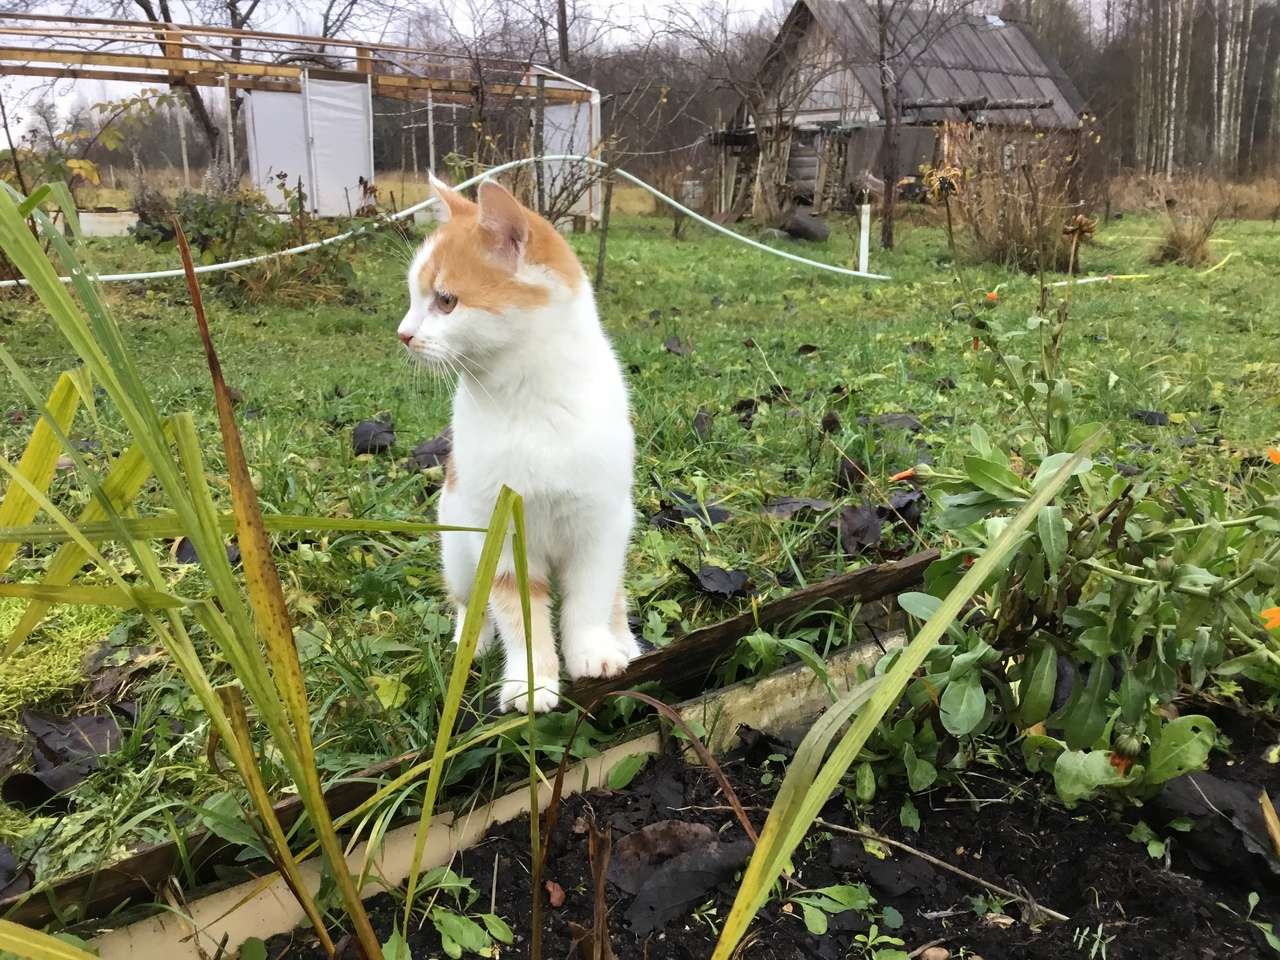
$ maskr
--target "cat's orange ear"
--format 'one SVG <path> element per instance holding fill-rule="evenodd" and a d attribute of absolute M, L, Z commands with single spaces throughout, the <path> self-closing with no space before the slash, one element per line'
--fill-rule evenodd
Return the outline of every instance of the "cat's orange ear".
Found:
<path fill-rule="evenodd" d="M 513 196 L 494 180 L 485 180 L 478 189 L 479 205 L 479 222 L 488 232 L 492 239 L 491 251 L 497 259 L 514 272 L 529 238 L 529 226 L 523 209 Z"/>
<path fill-rule="evenodd" d="M 430 175 L 430 183 L 440 203 L 436 205 L 436 211 L 438 218 L 441 222 L 447 222 L 451 217 L 473 209 L 475 205 L 452 188 L 434 176 Z"/>

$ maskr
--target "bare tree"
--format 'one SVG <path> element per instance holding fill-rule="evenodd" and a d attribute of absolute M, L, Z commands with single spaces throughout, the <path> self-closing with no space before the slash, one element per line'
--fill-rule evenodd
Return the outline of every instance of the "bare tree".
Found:
<path fill-rule="evenodd" d="M 883 126 L 883 138 L 880 156 L 882 178 L 885 184 L 880 243 L 884 249 L 892 250 L 895 242 L 896 184 L 899 174 L 901 129 L 904 111 L 903 90 L 908 75 L 924 66 L 935 43 L 958 25 L 974 8 L 978 0 L 854 0 L 841 6 L 852 27 L 846 32 L 842 54 L 850 64 L 874 64 L 876 68 L 880 110 Z"/>
<path fill-rule="evenodd" d="M 666 31 L 686 60 L 705 75 L 705 93 L 730 90 L 740 104 L 737 119 L 754 133 L 757 157 L 752 199 L 752 216 L 763 222 L 773 222 L 781 212 L 789 145 L 797 117 L 818 85 L 842 70 L 842 60 L 830 38 L 819 31 L 804 31 L 799 17 L 804 8 L 797 5 L 785 18 L 775 13 L 750 21 L 727 6 L 714 0 L 701 8 L 674 5 L 665 11 Z"/>

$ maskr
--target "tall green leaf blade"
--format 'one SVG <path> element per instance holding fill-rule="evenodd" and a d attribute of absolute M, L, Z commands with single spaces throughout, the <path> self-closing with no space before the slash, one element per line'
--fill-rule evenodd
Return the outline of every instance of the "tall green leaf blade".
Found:
<path fill-rule="evenodd" d="M 18 469 L 33 485 L 42 491 L 47 491 L 52 480 L 61 450 L 57 435 L 43 417 L 34 427 Z M 38 505 L 22 486 L 11 483 L 0 506 L 0 528 L 29 524 L 38 512 Z M 79 396 L 71 377 L 64 372 L 59 378 L 45 405 L 63 432 L 69 429 L 78 405 Z M 18 543 L 0 543 L 0 575 L 5 572 L 16 555 Z"/>
<path fill-rule="evenodd" d="M 961 580 L 871 691 L 860 687 L 828 711 L 806 735 L 787 772 L 713 954 L 712 960 L 728 960 L 733 954 L 793 852 L 880 720 L 898 701 L 909 680 L 981 584 L 999 568 L 1044 507 L 1056 495 L 1101 436 L 1100 430 L 1089 443 L 1085 444 L 1024 507 Z M 856 712 L 856 716 L 825 764 L 818 765 L 845 718 Z"/>

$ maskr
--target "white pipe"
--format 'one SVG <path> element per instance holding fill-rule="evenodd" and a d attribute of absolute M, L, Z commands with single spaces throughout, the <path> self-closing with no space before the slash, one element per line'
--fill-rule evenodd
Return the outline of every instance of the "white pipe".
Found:
<path fill-rule="evenodd" d="M 733 239 L 764 252 L 808 266 L 846 276 L 877 280 L 889 280 L 888 276 L 852 270 L 843 267 L 811 260 L 766 245 L 736 233 L 699 215 L 626 171 L 618 169 L 612 172 L 644 189 L 684 214 Z M 373 224 L 359 227 L 323 240 L 284 250 L 228 262 L 196 266 L 193 271 L 198 275 L 236 269 L 275 258 L 307 252 L 371 232 Z M 460 190 L 473 186 L 489 176 L 539 161 L 577 161 L 602 169 L 609 169 L 609 164 L 596 158 L 573 155 L 552 155 L 540 158 L 530 157 L 517 160 L 495 167 L 456 186 Z M 103 275 L 96 278 L 100 282 L 122 282 L 183 277 L 186 271 L 179 268 L 141 273 Z M 393 219 L 405 218 L 436 203 L 438 198 L 432 197 L 392 215 Z M 0 288 L 28 284 L 25 279 L 0 281 Z M 71 283 L 71 277 L 59 277 L 63 283 Z"/>
<path fill-rule="evenodd" d="M 870 204 L 863 203 L 860 209 L 860 232 L 858 262 L 858 270 L 864 273 L 868 270 L 869 258 L 870 230 Z"/>

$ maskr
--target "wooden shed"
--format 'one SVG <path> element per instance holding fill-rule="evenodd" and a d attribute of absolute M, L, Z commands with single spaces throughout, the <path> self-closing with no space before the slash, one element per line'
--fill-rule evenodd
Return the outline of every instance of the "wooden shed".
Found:
<path fill-rule="evenodd" d="M 922 165 L 937 165 L 953 156 L 953 139 L 975 129 L 1007 129 L 1011 147 L 1019 139 L 1044 133 L 1074 136 L 1085 102 L 1055 59 L 1027 25 L 992 15 L 965 15 L 938 25 L 926 23 L 918 9 L 909 7 L 890 27 L 894 34 L 889 47 L 904 51 L 893 61 L 901 74 L 900 97 L 903 108 L 896 179 L 917 175 Z M 767 113 L 787 127 L 782 136 L 768 138 L 787 154 L 771 169 L 785 170 L 784 195 L 820 205 L 880 183 L 884 109 L 881 100 L 876 16 L 868 0 L 797 0 L 783 24 L 764 69 L 779 70 L 778 63 L 808 71 L 809 82 L 781 84 L 779 90 L 801 91 L 792 102 L 775 103 Z M 745 104 L 732 121 L 712 137 L 724 153 L 716 169 L 721 182 L 713 192 L 721 209 L 729 207 L 749 189 L 761 140 Z"/>

